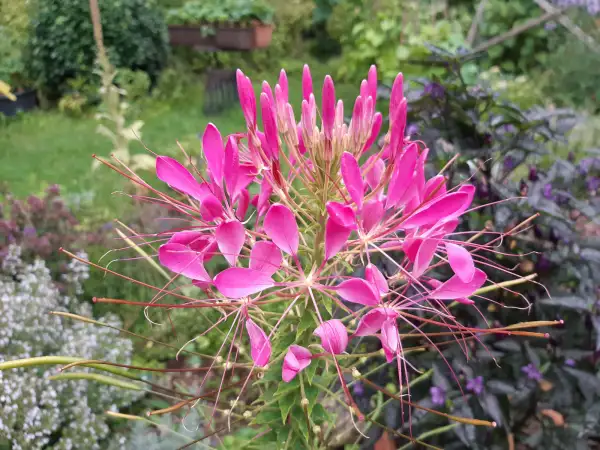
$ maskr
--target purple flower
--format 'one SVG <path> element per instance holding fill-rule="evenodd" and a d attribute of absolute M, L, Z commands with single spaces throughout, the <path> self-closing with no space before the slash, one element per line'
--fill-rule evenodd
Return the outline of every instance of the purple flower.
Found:
<path fill-rule="evenodd" d="M 361 382 L 357 382 L 353 384 L 353 392 L 356 396 L 360 397 L 364 395 L 364 387 L 362 383 Z"/>
<path fill-rule="evenodd" d="M 511 171 L 515 166 L 515 161 L 513 157 L 509 155 L 510 156 L 506 156 L 503 162 L 503 167 L 505 172 Z"/>
<path fill-rule="evenodd" d="M 444 405 L 446 400 L 446 391 L 442 388 L 435 386 L 430 388 L 430 392 L 432 403 L 439 406 Z"/>
<path fill-rule="evenodd" d="M 566 359 L 564 363 L 566 366 L 573 367 L 577 364 L 576 363 L 574 359 L 569 358 L 567 359 Z"/>
<path fill-rule="evenodd" d="M 529 175 L 528 177 L 529 181 L 537 181 L 538 179 L 537 167 L 533 166 L 531 166 L 529 170 Z"/>
<path fill-rule="evenodd" d="M 538 381 L 542 379 L 542 375 L 541 372 L 537 369 L 533 363 L 531 363 L 521 368 L 521 371 L 526 374 L 529 379 Z"/>
<path fill-rule="evenodd" d="M 469 380 L 468 381 L 466 387 L 467 391 L 473 392 L 474 394 L 478 395 L 482 393 L 484 388 L 483 378 L 482 376 L 478 376 L 474 378 Z"/>
<path fill-rule="evenodd" d="M 439 99 L 444 97 L 445 93 L 445 88 L 441 85 L 440 84 L 435 82 L 431 82 L 424 86 L 424 89 L 423 93 L 430 96 L 435 99 Z"/>
<path fill-rule="evenodd" d="M 546 198 L 551 200 L 555 198 L 554 197 L 552 193 L 552 184 L 550 183 L 548 183 L 544 185 L 543 190 L 543 196 Z"/>
<path fill-rule="evenodd" d="M 25 226 L 23 229 L 23 233 L 24 237 L 32 237 L 36 236 L 37 232 L 35 227 L 31 226 Z"/>
<path fill-rule="evenodd" d="M 48 186 L 46 190 L 47 193 L 51 195 L 59 195 L 60 193 L 60 186 L 57 184 L 53 184 L 49 186 Z"/>
<path fill-rule="evenodd" d="M 406 129 L 406 134 L 407 136 L 411 136 L 416 134 L 419 133 L 420 129 L 419 125 L 417 124 L 409 124 Z"/>
<path fill-rule="evenodd" d="M 586 186 L 588 190 L 592 192 L 597 190 L 600 186 L 600 178 L 593 176 L 586 179 Z"/>

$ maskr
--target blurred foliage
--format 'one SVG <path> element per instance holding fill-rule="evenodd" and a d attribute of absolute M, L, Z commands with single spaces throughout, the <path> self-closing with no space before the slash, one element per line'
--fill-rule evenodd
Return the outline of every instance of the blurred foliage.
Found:
<path fill-rule="evenodd" d="M 167 22 L 170 24 L 188 24 L 221 23 L 231 22 L 238 23 L 250 23 L 254 21 L 258 21 L 264 23 L 268 23 L 272 22 L 273 16 L 273 10 L 267 3 L 262 0 L 199 0 L 197 1 L 188 1 L 179 7 L 171 9 L 167 12 Z"/>
<path fill-rule="evenodd" d="M 28 72 L 37 85 L 51 96 L 57 96 L 66 90 L 66 81 L 78 76 L 91 77 L 93 73 L 96 54 L 88 0 L 39 0 L 39 6 L 34 18 L 34 26 L 26 55 L 26 64 Z M 115 66 L 145 71 L 154 81 L 167 61 L 168 52 L 166 27 L 161 14 L 152 3 L 144 0 L 111 0 L 100 2 L 100 7 L 105 45 L 111 60 Z"/>
<path fill-rule="evenodd" d="M 29 15 L 37 0 L 23 0 L 19 1 L 7 0 L 0 0 L 0 80 L 10 84 L 15 88 L 20 88 L 27 84 L 24 67 L 23 53 L 27 43 L 30 23 Z"/>
<path fill-rule="evenodd" d="M 443 69 L 433 66 L 423 66 L 413 63 L 428 59 L 432 55 L 428 44 L 432 44 L 441 49 L 454 52 L 465 47 L 464 33 L 459 23 L 445 17 L 445 10 L 442 2 L 432 2 L 432 8 L 423 8 L 419 2 L 408 2 L 399 9 L 395 1 L 385 0 L 378 2 L 355 0 L 356 1 L 341 2 L 336 6 L 329 20 L 328 29 L 331 36 L 339 40 L 343 49 L 338 71 L 340 77 L 356 81 L 363 77 L 365 68 L 372 64 L 376 64 L 383 79 L 387 81 L 393 80 L 400 66 L 404 74 L 428 74 L 443 73 Z"/>

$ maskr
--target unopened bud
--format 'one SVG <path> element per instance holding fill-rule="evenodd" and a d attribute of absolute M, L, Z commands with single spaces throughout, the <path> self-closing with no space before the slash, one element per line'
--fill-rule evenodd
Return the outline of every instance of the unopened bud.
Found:
<path fill-rule="evenodd" d="M 248 410 L 243 413 L 243 417 L 246 419 L 250 419 L 252 416 L 252 415 L 251 411 Z"/>
<path fill-rule="evenodd" d="M 215 362 L 219 364 L 221 364 L 223 361 L 223 359 L 220 355 L 216 357 Z"/>
<path fill-rule="evenodd" d="M 309 403 L 309 400 L 305 397 L 303 397 L 301 401 L 301 406 L 304 408 L 308 407 Z"/>
<path fill-rule="evenodd" d="M 224 366 L 226 370 L 231 370 L 233 367 L 233 363 L 229 361 L 225 363 Z"/>
<path fill-rule="evenodd" d="M 223 413 L 226 416 L 230 416 L 231 412 L 231 410 L 227 409 L 228 410 L 224 410 Z"/>
<path fill-rule="evenodd" d="M 312 430 L 315 435 L 319 435 L 321 432 L 321 427 L 317 425 L 313 426 Z"/>
<path fill-rule="evenodd" d="M 353 378 L 358 379 L 362 378 L 361 377 L 361 373 L 355 368 L 356 367 L 352 368 L 352 374 Z"/>

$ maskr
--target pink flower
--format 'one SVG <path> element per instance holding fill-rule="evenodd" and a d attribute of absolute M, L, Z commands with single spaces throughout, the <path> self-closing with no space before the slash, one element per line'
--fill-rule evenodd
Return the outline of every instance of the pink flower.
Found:
<path fill-rule="evenodd" d="M 315 329 L 314 334 L 320 338 L 322 347 L 324 348 L 326 352 L 334 354 L 340 354 L 344 352 L 348 343 L 348 335 L 345 327 L 341 321 L 336 319 L 333 319 L 328 321 L 323 322 L 320 326 Z"/>
<path fill-rule="evenodd" d="M 296 345 L 291 345 L 284 359 L 282 369 L 282 378 L 285 383 L 290 381 L 300 372 L 310 365 L 312 356 L 311 352 L 306 348 Z"/>
<path fill-rule="evenodd" d="M 251 356 L 256 366 L 263 367 L 268 364 L 271 354 L 271 344 L 265 332 L 250 319 L 246 319 L 246 329 L 250 340 L 251 352 Z"/>

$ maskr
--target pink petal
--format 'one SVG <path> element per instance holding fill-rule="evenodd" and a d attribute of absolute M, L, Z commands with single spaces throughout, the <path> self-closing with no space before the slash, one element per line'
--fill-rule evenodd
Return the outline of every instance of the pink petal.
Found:
<path fill-rule="evenodd" d="M 306 147 L 305 147 L 303 138 L 302 133 L 302 125 L 298 123 L 297 127 L 298 145 L 298 150 L 301 155 L 305 154 L 306 152 Z"/>
<path fill-rule="evenodd" d="M 416 255 L 416 258 L 413 266 L 412 275 L 416 278 L 420 277 L 426 270 L 429 266 L 434 256 L 440 240 L 434 239 L 425 239 L 420 246 Z"/>
<path fill-rule="evenodd" d="M 402 223 L 402 228 L 409 229 L 434 224 L 440 220 L 450 217 L 462 208 L 468 200 L 468 196 L 466 193 L 456 192 L 440 197 L 414 214 Z"/>
<path fill-rule="evenodd" d="M 372 335 L 378 332 L 385 321 L 391 318 L 395 318 L 398 314 L 393 310 L 386 308 L 375 308 L 362 317 L 354 334 L 354 336 L 365 336 Z"/>
<path fill-rule="evenodd" d="M 202 201 L 209 192 L 207 186 L 202 186 L 186 168 L 176 160 L 172 158 L 164 156 L 159 156 L 156 160 L 156 173 L 158 178 L 162 181 L 166 183 L 172 188 L 196 199 Z"/>
<path fill-rule="evenodd" d="M 367 232 L 371 231 L 375 225 L 376 225 L 380 222 L 384 214 L 384 210 L 383 201 L 375 199 L 367 202 L 364 206 L 361 214 L 362 218 L 362 223 L 363 229 Z"/>
<path fill-rule="evenodd" d="M 212 194 L 208 194 L 204 199 L 201 205 L 200 210 L 202 217 L 205 221 L 213 221 L 218 218 L 222 217 L 223 213 L 222 203 Z"/>
<path fill-rule="evenodd" d="M 256 126 L 256 101 L 254 91 L 250 79 L 244 75 L 242 71 L 238 69 L 236 75 L 238 94 L 240 101 L 241 108 L 243 112 L 248 128 L 254 129 Z"/>
<path fill-rule="evenodd" d="M 385 295 L 389 292 L 389 288 L 387 280 L 377 267 L 369 262 L 365 269 L 365 278 L 369 283 L 377 288 L 381 295 Z"/>
<path fill-rule="evenodd" d="M 235 213 L 237 220 L 243 221 L 245 217 L 249 204 L 250 198 L 248 190 L 246 189 L 239 192 L 238 199 L 237 208 Z"/>
<path fill-rule="evenodd" d="M 403 98 L 394 115 L 391 119 L 390 128 L 390 151 L 393 159 L 402 149 L 404 141 L 407 110 L 407 100 Z"/>
<path fill-rule="evenodd" d="M 264 126 L 264 132 L 267 144 L 267 148 L 264 148 L 266 154 L 271 158 L 277 160 L 279 157 L 279 136 L 272 102 L 265 93 L 262 93 L 260 97 L 263 124 Z"/>
<path fill-rule="evenodd" d="M 305 64 L 303 68 L 302 80 L 302 84 L 303 100 L 308 101 L 310 96 L 313 92 L 313 88 L 312 79 L 310 71 L 309 66 Z"/>
<path fill-rule="evenodd" d="M 245 231 L 244 227 L 238 220 L 221 223 L 216 230 L 215 235 L 219 249 L 221 253 L 231 266 L 235 266 L 238 257 L 245 241 Z"/>
<path fill-rule="evenodd" d="M 341 159 L 341 170 L 344 183 L 350 196 L 356 205 L 359 211 L 362 207 L 364 192 L 364 187 L 359 165 L 353 155 L 345 151 Z"/>
<path fill-rule="evenodd" d="M 224 153 L 224 165 L 223 169 L 226 186 L 229 194 L 231 198 L 236 198 L 237 194 L 237 182 L 239 175 L 239 152 L 236 140 L 233 136 L 230 136 L 227 141 Z"/>
<path fill-rule="evenodd" d="M 404 98 L 403 87 L 403 74 L 399 72 L 395 79 L 393 84 L 390 98 L 389 113 L 390 118 L 395 117 L 395 113 L 399 107 L 401 103 Z"/>
<path fill-rule="evenodd" d="M 336 255 L 345 245 L 352 231 L 352 229 L 339 224 L 337 221 L 330 216 L 327 220 L 326 224 L 325 239 L 325 259 L 327 260 Z"/>
<path fill-rule="evenodd" d="M 458 275 L 455 275 L 435 289 L 428 297 L 432 299 L 445 300 L 452 300 L 464 298 L 471 296 L 476 291 L 485 283 L 487 276 L 484 272 L 479 269 L 475 269 L 475 273 L 471 281 L 466 283 L 462 281 Z"/>
<path fill-rule="evenodd" d="M 268 98 L 270 104 L 273 109 L 274 109 L 275 105 L 275 101 L 272 89 L 267 81 L 263 81 L 262 86 L 262 93 L 266 94 Z"/>
<path fill-rule="evenodd" d="M 375 65 L 371 65 L 369 70 L 367 79 L 368 87 L 368 95 L 372 97 L 373 101 L 377 101 L 377 70 Z"/>
<path fill-rule="evenodd" d="M 203 152 L 207 161 L 208 170 L 218 186 L 222 186 L 223 171 L 224 149 L 221 135 L 218 129 L 211 122 L 207 126 L 203 135 L 202 142 Z"/>
<path fill-rule="evenodd" d="M 392 361 L 396 355 L 399 347 L 399 340 L 398 331 L 395 319 L 387 319 L 383 324 L 381 328 L 381 338 L 380 338 L 386 357 L 388 363 Z"/>
<path fill-rule="evenodd" d="M 296 255 L 298 251 L 299 241 L 299 236 L 298 227 L 293 213 L 289 208 L 281 204 L 276 203 L 271 206 L 265 217 L 263 226 L 266 234 L 282 251 L 292 255 Z"/>
<path fill-rule="evenodd" d="M 339 284 L 336 288 L 337 293 L 339 294 L 341 298 L 349 302 L 361 304 L 365 306 L 377 306 L 380 302 L 380 296 L 375 287 L 363 279 L 357 278 L 352 278 Z"/>
<path fill-rule="evenodd" d="M 259 271 L 272 276 L 280 267 L 282 263 L 282 257 L 281 252 L 277 246 L 271 242 L 265 241 L 260 241 L 255 243 L 251 251 L 249 265 L 251 269 Z"/>
<path fill-rule="evenodd" d="M 348 336 L 346 328 L 340 320 L 334 319 L 322 323 L 320 326 L 315 329 L 314 334 L 320 338 L 322 347 L 328 352 L 334 354 L 340 354 L 344 352 L 348 343 Z"/>
<path fill-rule="evenodd" d="M 403 241 L 402 247 L 404 252 L 411 262 L 415 262 L 417 254 L 420 247 L 422 245 L 423 239 L 417 238 L 408 238 Z"/>
<path fill-rule="evenodd" d="M 463 206 L 454 214 L 452 218 L 457 217 L 468 209 L 471 204 L 473 200 L 476 189 L 474 185 L 466 184 L 461 186 L 458 190 L 458 192 L 467 195 L 467 198 Z"/>
<path fill-rule="evenodd" d="M 333 80 L 328 74 L 324 81 L 322 93 L 322 112 L 323 130 L 327 139 L 331 139 L 333 134 L 333 129 L 335 118 L 335 90 Z"/>
<path fill-rule="evenodd" d="M 372 191 L 378 186 L 381 181 L 383 174 L 385 171 L 385 163 L 377 155 L 373 155 L 362 165 L 362 173 Z"/>
<path fill-rule="evenodd" d="M 173 272 L 183 275 L 194 280 L 210 281 L 210 277 L 203 266 L 203 253 L 194 251 L 185 245 L 172 243 L 168 243 L 160 246 L 159 251 L 159 262 Z"/>
<path fill-rule="evenodd" d="M 281 91 L 283 95 L 283 99 L 287 102 L 288 102 L 288 79 L 286 73 L 284 69 L 283 68 L 280 72 L 279 81 L 278 79 L 278 84 L 281 88 Z"/>
<path fill-rule="evenodd" d="M 326 208 L 330 218 L 338 224 L 346 228 L 356 229 L 356 219 L 355 214 L 353 210 L 350 206 L 342 204 L 338 202 L 331 201 L 327 203 Z"/>
<path fill-rule="evenodd" d="M 196 242 L 202 243 L 202 248 L 204 247 L 209 237 L 202 232 L 194 231 L 183 231 L 174 233 L 167 243 L 172 244 L 179 244 L 187 246 Z M 195 250 L 200 251 L 200 249 L 194 248 Z"/>
<path fill-rule="evenodd" d="M 306 368 L 311 363 L 312 355 L 308 349 L 297 345 L 291 345 L 284 359 L 282 369 L 282 380 L 287 383 L 292 380 L 298 373 Z"/>
<path fill-rule="evenodd" d="M 379 135 L 382 125 L 383 119 L 381 113 L 378 112 L 374 114 L 370 133 L 368 138 L 364 146 L 362 151 L 364 152 L 369 150 Z"/>
<path fill-rule="evenodd" d="M 256 366 L 263 367 L 268 364 L 271 354 L 271 344 L 265 332 L 250 319 L 246 319 L 246 329 L 249 337 L 251 349 L 251 356 Z"/>
<path fill-rule="evenodd" d="M 218 274 L 214 279 L 214 283 L 218 290 L 226 297 L 233 299 L 237 299 L 251 295 L 274 286 L 274 283 L 269 274 L 260 271 L 247 268 L 240 268 L 234 267 L 226 269 Z"/>
<path fill-rule="evenodd" d="M 269 204 L 269 200 L 272 193 L 273 189 L 269 181 L 265 176 L 261 183 L 261 188 L 256 207 L 258 212 L 259 217 L 265 214 Z"/>
<path fill-rule="evenodd" d="M 359 139 L 362 129 L 363 119 L 363 106 L 364 102 L 363 97 L 359 95 L 356 99 L 353 109 L 353 112 L 351 121 L 351 125 L 352 135 L 355 140 Z"/>
<path fill-rule="evenodd" d="M 424 190 L 425 192 L 425 175 L 424 171 L 429 149 L 425 148 L 420 154 L 415 167 L 415 171 L 414 184 L 417 188 L 418 196 L 420 202 L 425 202 Z"/>
<path fill-rule="evenodd" d="M 418 157 L 418 146 L 414 143 L 408 146 L 396 165 L 394 172 L 390 181 L 386 203 L 386 209 L 396 206 L 402 206 L 406 200 L 406 194 L 410 187 L 413 179 L 413 175 Z"/>
<path fill-rule="evenodd" d="M 424 188 L 424 201 L 429 201 L 433 199 L 443 195 L 447 193 L 446 184 L 446 179 L 443 175 L 439 175 L 434 177 L 427 181 Z"/>
<path fill-rule="evenodd" d="M 367 98 L 369 98 L 368 85 L 368 81 L 363 79 L 361 82 L 360 87 L 360 96 L 366 101 Z"/>
<path fill-rule="evenodd" d="M 464 247 L 448 242 L 445 245 L 450 266 L 456 275 L 465 283 L 471 282 L 475 274 L 475 266 L 471 254 Z"/>

